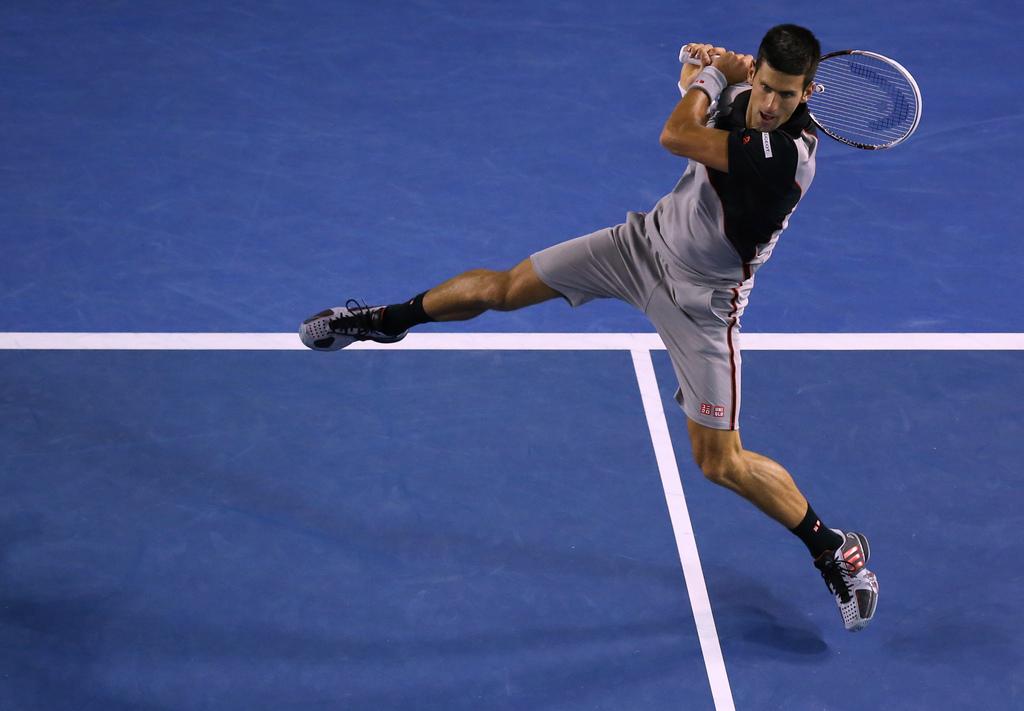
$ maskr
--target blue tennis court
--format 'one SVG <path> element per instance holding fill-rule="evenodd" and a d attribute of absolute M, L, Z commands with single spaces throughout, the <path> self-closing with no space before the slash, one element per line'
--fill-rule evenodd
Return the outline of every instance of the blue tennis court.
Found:
<path fill-rule="evenodd" d="M 710 7 L 698 12 L 667 3 L 239 2 L 179 3 L 7 3 L 0 11 L 0 240 L 0 707 L 15 709 L 895 709 L 1020 708 L 1024 620 L 1016 609 L 1023 474 L 1024 311 L 1016 306 L 1024 248 L 1014 236 L 1019 90 L 949 49 L 971 45 L 1019 64 L 1022 22 L 1010 4 L 944 9 L 918 2 L 831 10 L 800 1 L 780 11 Z M 354 296 L 376 304 L 402 300 L 470 267 L 508 268 L 533 251 L 648 209 L 673 185 L 684 164 L 658 146 L 658 131 L 677 100 L 678 45 L 699 39 L 749 49 L 770 25 L 788 20 L 811 26 L 827 50 L 855 46 L 895 56 L 916 75 L 925 100 L 921 129 L 902 147 L 869 154 L 822 141 L 817 179 L 759 279 L 744 320 L 743 444 L 784 463 L 826 521 L 867 531 L 881 588 L 877 618 L 864 633 L 847 634 L 801 542 L 732 493 L 706 482 L 691 458 L 671 364 L 642 315 L 610 300 L 573 310 L 561 302 L 420 329 L 399 346 L 309 353 L 293 334 L 301 318 Z"/>

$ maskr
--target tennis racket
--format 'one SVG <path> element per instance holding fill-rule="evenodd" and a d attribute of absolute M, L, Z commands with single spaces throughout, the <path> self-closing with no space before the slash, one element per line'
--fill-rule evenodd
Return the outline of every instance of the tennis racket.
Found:
<path fill-rule="evenodd" d="M 922 109 L 922 99 L 918 85 L 909 71 L 896 61 L 877 53 L 860 50 L 842 50 L 825 54 L 821 59 L 814 79 L 815 89 L 808 102 L 808 110 L 813 121 L 825 134 L 838 141 L 857 148 L 871 150 L 892 148 L 911 136 L 919 125 Z M 691 58 L 685 44 L 680 51 L 680 62 L 701 65 L 700 59 Z"/>

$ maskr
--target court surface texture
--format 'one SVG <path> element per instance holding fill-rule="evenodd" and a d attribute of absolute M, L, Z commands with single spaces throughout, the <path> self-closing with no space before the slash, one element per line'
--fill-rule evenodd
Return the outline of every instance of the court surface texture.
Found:
<path fill-rule="evenodd" d="M 12 2 L 0 6 L 0 600 L 0 709 L 716 709 L 1016 709 L 1024 707 L 1021 588 L 1024 331 L 1020 189 L 1022 94 L 1003 74 L 1024 65 L 1021 15 L 1012 4 L 862 3 L 836 9 L 802 1 L 780 7 L 591 2 Z M 678 45 L 701 40 L 752 52 L 766 28 L 784 21 L 812 27 L 826 49 L 865 48 L 898 58 L 917 78 L 925 100 L 919 132 L 893 151 L 861 152 L 822 140 L 816 178 L 755 287 L 744 321 L 743 444 L 784 464 L 828 525 L 865 531 L 881 586 L 878 613 L 867 631 L 850 635 L 800 541 L 737 496 L 706 481 L 692 461 L 668 357 L 643 315 L 610 300 L 572 309 L 560 301 L 460 324 L 427 324 L 396 347 L 356 347 L 330 355 L 303 350 L 294 331 L 305 316 L 350 298 L 396 303 L 468 268 L 508 269 L 535 250 L 647 211 L 671 188 L 686 164 L 658 146 L 659 131 L 677 101 Z"/>

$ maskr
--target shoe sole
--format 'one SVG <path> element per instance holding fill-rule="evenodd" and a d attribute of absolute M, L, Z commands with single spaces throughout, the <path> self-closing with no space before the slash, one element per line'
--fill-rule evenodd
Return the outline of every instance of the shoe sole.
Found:
<path fill-rule="evenodd" d="M 858 632 L 866 628 L 872 620 L 876 610 L 879 593 L 878 592 L 878 587 L 877 577 L 869 571 L 867 571 L 871 576 L 874 585 L 872 591 L 872 596 L 870 601 L 870 605 L 866 611 L 865 615 L 857 625 L 847 628 L 851 632 Z"/>

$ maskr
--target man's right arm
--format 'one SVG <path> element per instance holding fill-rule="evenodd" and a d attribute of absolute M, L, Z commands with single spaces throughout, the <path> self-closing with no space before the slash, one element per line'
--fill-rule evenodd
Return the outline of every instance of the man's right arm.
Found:
<path fill-rule="evenodd" d="M 674 154 L 694 160 L 718 171 L 728 172 L 728 131 L 705 127 L 704 120 L 712 98 L 703 89 L 689 88 L 666 122 L 660 138 L 661 145 Z M 727 85 L 746 81 L 754 59 L 749 55 L 740 55 L 727 52 L 714 59 L 712 64 L 725 78 Z"/>

